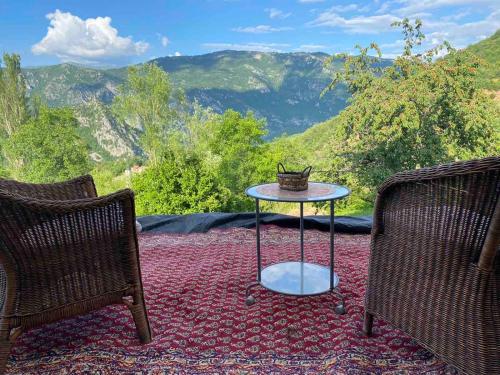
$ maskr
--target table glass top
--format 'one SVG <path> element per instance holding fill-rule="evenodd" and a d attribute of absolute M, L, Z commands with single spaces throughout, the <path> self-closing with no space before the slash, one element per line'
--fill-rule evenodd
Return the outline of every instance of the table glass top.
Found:
<path fill-rule="evenodd" d="M 261 275 L 261 284 L 266 288 L 279 293 L 300 296 L 320 294 L 330 290 L 330 282 L 331 272 L 329 268 L 316 264 L 301 262 L 284 262 L 271 265 L 263 269 Z M 333 281 L 333 287 L 336 288 L 339 283 L 339 276 L 334 272 Z"/>
<path fill-rule="evenodd" d="M 271 201 L 290 202 L 313 202 L 334 200 L 344 198 L 350 194 L 350 190 L 343 186 L 329 183 L 309 182 L 307 191 L 290 191 L 281 189 L 277 183 L 272 183 L 254 186 L 251 187 L 246 190 L 246 194 L 252 197 L 259 199 Z"/>

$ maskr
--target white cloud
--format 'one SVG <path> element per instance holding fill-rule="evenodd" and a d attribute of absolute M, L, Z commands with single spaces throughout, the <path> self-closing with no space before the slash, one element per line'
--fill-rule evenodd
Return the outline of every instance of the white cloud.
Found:
<path fill-rule="evenodd" d="M 441 20 L 446 21 L 458 21 L 467 16 L 471 14 L 471 10 L 465 10 L 458 13 L 452 14 L 445 16 L 441 17 Z"/>
<path fill-rule="evenodd" d="M 57 10 L 53 13 L 46 14 L 50 24 L 46 36 L 39 42 L 32 46 L 32 52 L 37 55 L 41 54 L 54 55 L 64 61 L 71 61 L 83 63 L 93 63 L 114 61 L 126 57 L 143 54 L 149 47 L 148 43 L 142 42 L 133 42 L 132 37 L 122 37 L 118 35 L 118 31 L 111 26 L 111 17 L 105 17 L 89 18 L 84 20 L 67 12 L 63 12 Z"/>
<path fill-rule="evenodd" d="M 423 11 L 428 10 L 446 7 L 455 6 L 471 5 L 478 6 L 492 6 L 498 9 L 499 1 L 497 0 L 398 0 L 398 2 L 402 4 L 402 7 L 396 10 L 397 14 L 406 16 L 412 14 Z"/>
<path fill-rule="evenodd" d="M 464 12 L 442 17 L 438 20 L 434 20 L 430 18 L 424 20 L 423 27 L 423 31 L 426 37 L 421 46 L 416 50 L 427 50 L 441 44 L 445 41 L 449 41 L 454 48 L 463 48 L 473 43 L 475 43 L 493 34 L 496 30 L 500 29 L 500 9 L 490 13 L 486 18 L 472 22 L 460 23 L 457 21 L 469 14 L 468 12 Z M 404 46 L 404 41 L 400 39 L 396 40 L 397 41 L 384 43 L 380 45 L 384 57 L 393 57 L 401 54 Z M 442 50 L 441 54 L 446 53 Z"/>
<path fill-rule="evenodd" d="M 160 42 L 163 47 L 167 47 L 170 43 L 170 41 L 168 37 L 161 34 L 160 33 L 156 33 L 157 36 L 160 41 Z"/>
<path fill-rule="evenodd" d="M 283 50 L 287 49 L 291 46 L 289 44 L 277 43 L 249 43 L 245 44 L 231 43 L 205 43 L 201 46 L 208 50 L 214 51 L 219 50 L 233 50 L 248 51 L 271 52 L 283 52 Z"/>
<path fill-rule="evenodd" d="M 395 59 L 400 56 L 401 56 L 401 53 L 399 52 L 397 53 L 382 53 L 382 58 L 387 59 Z M 358 51 L 357 51 L 358 53 L 360 52 Z"/>
<path fill-rule="evenodd" d="M 382 57 L 384 58 L 388 58 L 392 59 L 398 56 L 400 56 L 403 50 L 405 44 L 404 40 L 400 39 L 397 40 L 393 42 L 383 43 L 379 45 L 380 48 L 382 53 Z"/>
<path fill-rule="evenodd" d="M 233 28 L 232 31 L 240 32 L 241 33 L 247 33 L 260 34 L 276 32 L 292 30 L 294 30 L 290 27 L 273 27 L 269 25 L 260 25 L 256 26 L 242 27 Z"/>
<path fill-rule="evenodd" d="M 181 53 L 177 51 L 178 52 L 175 52 L 174 56 L 178 57 L 183 55 Z"/>
<path fill-rule="evenodd" d="M 378 10 L 375 11 L 375 14 L 384 14 L 388 12 L 391 12 L 399 16 L 412 18 L 418 16 L 422 12 L 440 8 L 466 6 L 466 5 L 473 6 L 490 7 L 498 9 L 499 4 L 500 4 L 498 0 L 387 0 L 382 2 Z"/>
<path fill-rule="evenodd" d="M 276 8 L 266 8 L 264 11 L 268 14 L 271 19 L 284 19 L 290 16 L 291 14 L 290 12 L 286 13 Z"/>
<path fill-rule="evenodd" d="M 493 34 L 496 30 L 500 29 L 500 0 L 381 0 L 372 2 L 378 6 L 374 14 L 347 16 L 342 12 L 360 12 L 359 6 L 355 4 L 336 5 L 316 14 L 315 18 L 305 25 L 312 27 L 321 27 L 334 29 L 323 33 L 335 32 L 372 34 L 390 32 L 399 32 L 400 29 L 390 27 L 391 23 L 405 17 L 412 19 L 419 18 L 423 19 L 423 31 L 426 36 L 422 46 L 416 50 L 425 50 L 436 46 L 447 40 L 456 48 L 463 48 Z M 384 57 L 394 57 L 401 54 L 405 43 L 399 39 L 389 40 L 380 45 Z M 464 22 L 470 16 L 474 21 Z M 487 11 L 488 16 L 478 18 Z"/>
<path fill-rule="evenodd" d="M 375 11 L 375 14 L 385 14 L 387 12 L 391 5 L 391 2 L 389 1 L 382 3 L 379 8 L 379 9 Z"/>
<path fill-rule="evenodd" d="M 340 5 L 332 6 L 329 10 L 333 12 L 341 13 L 348 12 L 356 11 L 359 12 L 365 12 L 369 10 L 369 6 L 359 6 L 358 4 L 350 3 L 352 4 Z"/>
<path fill-rule="evenodd" d="M 297 48 L 293 49 L 296 51 L 309 52 L 318 52 L 323 51 L 328 48 L 327 46 L 318 44 L 302 44 Z"/>
<path fill-rule="evenodd" d="M 410 20 L 422 19 L 429 18 L 433 16 L 433 14 L 428 12 L 417 12 L 415 13 L 407 14 L 404 16 Z"/>
<path fill-rule="evenodd" d="M 399 20 L 399 18 L 390 14 L 366 16 L 358 16 L 350 18 L 345 18 L 341 16 L 333 10 L 330 9 L 323 12 L 314 20 L 308 23 L 309 26 L 320 27 L 318 26 L 329 27 L 338 27 L 349 33 L 361 33 L 372 34 L 391 30 L 391 23 Z"/>
<path fill-rule="evenodd" d="M 405 44 L 404 40 L 400 39 L 397 40 L 393 42 L 380 44 L 379 46 L 381 49 L 388 48 L 390 49 L 395 48 L 402 48 Z"/>
<path fill-rule="evenodd" d="M 431 32 L 425 32 L 426 36 L 426 43 L 434 46 L 439 44 L 446 40 L 450 42 L 455 48 L 463 48 L 484 38 L 493 34 L 496 30 L 500 29 L 500 10 L 496 10 L 483 19 L 478 21 L 459 24 L 455 22 L 438 21 L 436 22 L 429 21 L 423 26 Z"/>

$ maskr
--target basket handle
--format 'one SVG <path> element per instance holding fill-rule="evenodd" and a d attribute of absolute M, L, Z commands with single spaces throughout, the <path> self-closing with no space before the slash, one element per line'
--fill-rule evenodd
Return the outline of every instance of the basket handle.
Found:
<path fill-rule="evenodd" d="M 286 170 L 284 166 L 280 161 L 277 166 L 278 173 L 286 173 Z M 280 167 L 282 168 L 282 172 L 280 171 Z"/>
<path fill-rule="evenodd" d="M 312 169 L 312 166 L 309 166 L 303 170 L 301 174 L 303 178 L 304 177 L 308 177 L 309 176 Z"/>

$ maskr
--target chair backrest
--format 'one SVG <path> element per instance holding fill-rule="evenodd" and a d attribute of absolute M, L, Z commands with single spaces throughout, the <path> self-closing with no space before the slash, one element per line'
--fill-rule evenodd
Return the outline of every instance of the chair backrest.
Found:
<path fill-rule="evenodd" d="M 37 199 L 50 200 L 57 204 L 57 201 L 75 200 L 96 197 L 97 195 L 93 179 L 89 174 L 63 182 L 51 184 L 33 184 L 0 178 L 0 310 L 8 309 L 10 313 L 18 310 L 19 306 L 5 305 L 7 288 L 15 289 L 24 284 L 23 279 L 38 274 L 29 270 L 35 266 L 29 264 L 34 257 L 30 253 L 42 249 L 53 253 L 48 244 L 58 241 L 64 227 L 70 225 L 70 218 L 66 219 L 67 223 L 60 223 L 52 219 L 58 215 L 47 212 L 38 212 L 30 208 L 30 202 Z"/>
<path fill-rule="evenodd" d="M 4 179 L 0 178 L 0 190 L 32 198 L 56 200 L 68 200 L 97 197 L 97 193 L 93 179 L 90 175 L 85 175 L 64 182 L 49 184 L 36 184 L 21 182 L 14 180 Z"/>
<path fill-rule="evenodd" d="M 425 243 L 429 246 L 422 246 L 422 251 L 433 251 L 434 246 L 444 249 L 454 249 L 454 254 L 460 255 L 484 269 L 493 269 L 500 274 L 500 248 L 499 244 L 500 218 L 499 208 L 500 192 L 500 157 L 490 157 L 485 159 L 462 162 L 397 174 L 384 183 L 380 190 L 374 219 L 374 234 L 391 232 L 392 236 L 401 236 L 415 242 Z"/>
<path fill-rule="evenodd" d="M 32 198 L 0 190 L 0 305 L 3 314 L 27 316 L 41 310 L 46 310 L 96 296 L 107 290 L 118 290 L 125 287 L 131 277 L 126 264 L 127 253 L 130 241 L 130 228 L 134 229 L 126 218 L 124 213 L 129 211 L 127 204 L 131 197 L 128 192 L 120 192 L 101 198 L 81 199 L 69 201 Z M 124 259 L 123 264 L 117 259 Z"/>

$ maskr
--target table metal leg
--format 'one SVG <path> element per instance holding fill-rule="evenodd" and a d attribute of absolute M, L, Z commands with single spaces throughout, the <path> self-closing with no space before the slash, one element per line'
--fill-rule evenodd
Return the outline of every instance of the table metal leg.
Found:
<path fill-rule="evenodd" d="M 253 287 L 260 285 L 260 282 L 253 282 L 247 286 L 245 294 L 245 302 L 247 306 L 251 306 L 252 305 L 256 302 L 255 297 L 252 296 L 250 292 Z"/>
<path fill-rule="evenodd" d="M 335 308 L 335 312 L 338 314 L 345 314 L 344 298 L 338 289 L 334 284 L 335 267 L 334 248 L 334 202 L 333 199 L 330 203 L 330 291 L 339 297 L 340 301 Z M 254 297 L 250 293 L 252 288 L 261 284 L 261 278 L 262 266 L 261 262 L 260 223 L 260 203 L 259 199 L 256 199 L 256 236 L 257 258 L 257 281 L 253 282 L 247 286 L 245 294 L 246 299 L 245 303 L 249 306 L 253 305 L 256 301 Z M 304 265 L 304 213 L 303 202 L 300 202 L 300 245 L 302 268 Z M 303 291 L 303 286 L 301 283 L 301 291 Z M 301 278 L 301 282 L 303 282 L 303 275 Z M 303 274 L 303 267 L 300 272 Z"/>
<path fill-rule="evenodd" d="M 257 279 L 259 283 L 261 280 L 261 267 L 260 236 L 260 214 L 259 199 L 256 199 L 256 232 L 257 260 L 257 274 L 258 276 Z"/>
<path fill-rule="evenodd" d="M 301 258 L 301 262 L 304 262 L 304 226 L 303 207 L 303 202 L 300 202 L 300 242 Z"/>
<path fill-rule="evenodd" d="M 246 297 L 245 302 L 247 306 L 251 306 L 256 302 L 255 298 L 250 293 L 251 288 L 256 287 L 254 286 L 260 285 L 261 279 L 261 263 L 260 240 L 260 212 L 259 199 L 256 199 L 256 236 L 257 258 L 257 282 L 252 283 L 247 286 L 245 296 Z"/>
<path fill-rule="evenodd" d="M 344 298 L 338 289 L 334 287 L 334 272 L 335 268 L 334 245 L 334 203 L 333 199 L 330 203 L 330 290 L 340 298 L 340 303 L 337 304 L 335 308 L 335 312 L 340 315 L 345 314 L 345 309 Z"/>
<path fill-rule="evenodd" d="M 330 281 L 330 290 L 334 289 L 334 264 L 334 200 L 330 201 L 330 276 L 331 274 Z"/>

